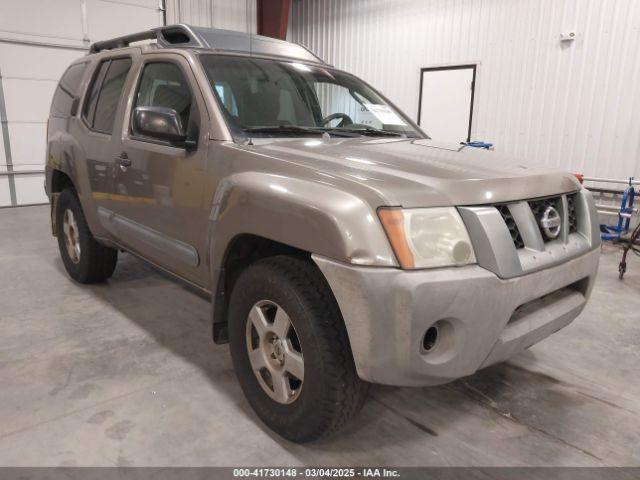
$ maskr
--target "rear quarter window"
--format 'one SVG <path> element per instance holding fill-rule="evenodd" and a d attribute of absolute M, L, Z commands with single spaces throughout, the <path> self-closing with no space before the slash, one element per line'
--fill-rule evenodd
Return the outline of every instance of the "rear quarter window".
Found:
<path fill-rule="evenodd" d="M 109 134 L 112 132 L 119 103 L 127 76 L 132 64 L 132 60 L 128 58 L 105 59 L 100 65 L 96 71 L 89 94 L 87 97 L 83 113 L 86 122 L 92 129 L 100 132 Z"/>
<path fill-rule="evenodd" d="M 65 118 L 70 116 L 74 100 L 79 96 L 80 85 L 88 64 L 85 62 L 72 65 L 65 71 L 54 93 L 51 111 L 51 116 Z"/>

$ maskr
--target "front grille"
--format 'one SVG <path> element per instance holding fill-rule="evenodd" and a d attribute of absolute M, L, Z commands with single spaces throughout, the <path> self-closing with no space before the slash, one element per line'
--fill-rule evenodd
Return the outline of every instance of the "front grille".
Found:
<path fill-rule="evenodd" d="M 568 221 L 569 229 L 569 233 L 576 233 L 578 230 L 577 222 L 576 205 L 576 199 L 577 193 L 575 193 L 567 196 Z"/>
<path fill-rule="evenodd" d="M 516 249 L 524 248 L 525 245 L 520 232 L 516 223 L 509 209 L 508 205 L 503 204 L 501 205 L 496 205 L 495 208 L 499 211 L 509 230 L 512 239 Z"/>
<path fill-rule="evenodd" d="M 488 203 L 457 207 L 474 247 L 478 265 L 494 273 L 501 279 L 509 279 L 561 264 L 590 252 L 599 245 L 599 235 L 591 230 L 591 222 L 596 221 L 591 216 L 592 201 L 587 191 L 574 191 L 562 194 L 557 193 L 547 196 L 535 196 L 523 194 L 520 199 L 504 201 L 503 197 L 495 195 L 493 203 Z M 557 201 L 557 213 L 550 209 L 542 216 L 542 228 L 551 236 L 557 236 L 555 240 L 545 242 L 534 212 L 539 216 L 542 208 Z M 592 262 L 586 258 L 579 261 Z"/>
<path fill-rule="evenodd" d="M 528 206 L 532 213 L 536 223 L 536 227 L 540 232 L 543 242 L 546 243 L 562 238 L 562 230 L 559 236 L 553 237 L 545 233 L 545 229 L 541 226 L 541 222 L 548 207 L 553 207 L 562 218 L 561 228 L 568 224 L 568 234 L 573 234 L 578 232 L 578 220 L 577 211 L 578 193 L 566 194 L 566 212 L 563 203 L 562 195 L 512 203 L 508 204 L 494 204 L 493 207 L 497 209 L 505 223 L 508 229 L 514 245 L 516 249 L 521 249 L 525 248 L 525 243 L 520 228 L 527 232 L 528 225 L 521 224 L 519 229 L 518 222 L 529 221 L 522 216 L 520 204 Z M 519 209 L 513 211 L 517 214 L 515 218 L 511 211 L 517 204 Z"/>
<path fill-rule="evenodd" d="M 539 230 L 542 235 L 544 242 L 554 240 L 554 238 L 548 237 L 540 226 L 540 222 L 543 216 L 546 209 L 550 206 L 555 208 L 558 212 L 562 212 L 562 204 L 561 197 L 551 197 L 543 199 L 536 200 L 532 200 L 528 202 L 531 209 L 538 225 Z"/>

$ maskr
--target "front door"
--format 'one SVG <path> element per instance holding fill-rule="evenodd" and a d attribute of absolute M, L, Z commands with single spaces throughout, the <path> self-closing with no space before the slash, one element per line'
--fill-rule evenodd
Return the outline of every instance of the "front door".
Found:
<path fill-rule="evenodd" d="M 117 159 L 111 196 L 115 199 L 110 222 L 121 242 L 128 248 L 154 263 L 167 269 L 192 282 L 202 286 L 208 285 L 208 270 L 204 259 L 206 244 L 209 207 L 203 203 L 206 178 L 206 157 L 208 145 L 208 119 L 205 105 L 188 63 L 179 55 L 156 57 L 155 55 L 141 64 L 136 88 L 129 100 L 124 118 L 121 142 L 114 145 L 114 155 Z M 133 133 L 131 128 L 132 114 L 136 107 L 169 107 L 178 113 L 192 144 L 188 147 L 172 144 L 167 141 L 144 137 Z"/>

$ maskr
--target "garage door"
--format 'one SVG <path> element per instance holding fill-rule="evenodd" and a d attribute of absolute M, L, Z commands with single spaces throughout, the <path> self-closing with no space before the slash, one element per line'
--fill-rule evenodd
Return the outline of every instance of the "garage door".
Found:
<path fill-rule="evenodd" d="M 86 54 L 88 45 L 96 41 L 162 25 L 162 17 L 158 0 L 6 0 L 0 0 L 0 118 L 1 122 L 0 165 L 0 207 L 42 203 L 47 201 L 43 187 L 44 173 L 46 123 L 53 93 L 58 80 L 71 61 Z"/>

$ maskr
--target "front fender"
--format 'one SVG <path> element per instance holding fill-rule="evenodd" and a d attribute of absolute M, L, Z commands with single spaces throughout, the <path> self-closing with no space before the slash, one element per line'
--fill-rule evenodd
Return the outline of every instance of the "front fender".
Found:
<path fill-rule="evenodd" d="M 360 198 L 328 183 L 322 183 L 279 175 L 260 172 L 243 172 L 226 177 L 218 186 L 211 211 L 211 259 L 214 287 L 227 247 L 237 235 L 252 234 L 279 242 L 283 244 L 343 262 L 361 265 L 397 266 L 394 255 L 374 209 Z"/>

